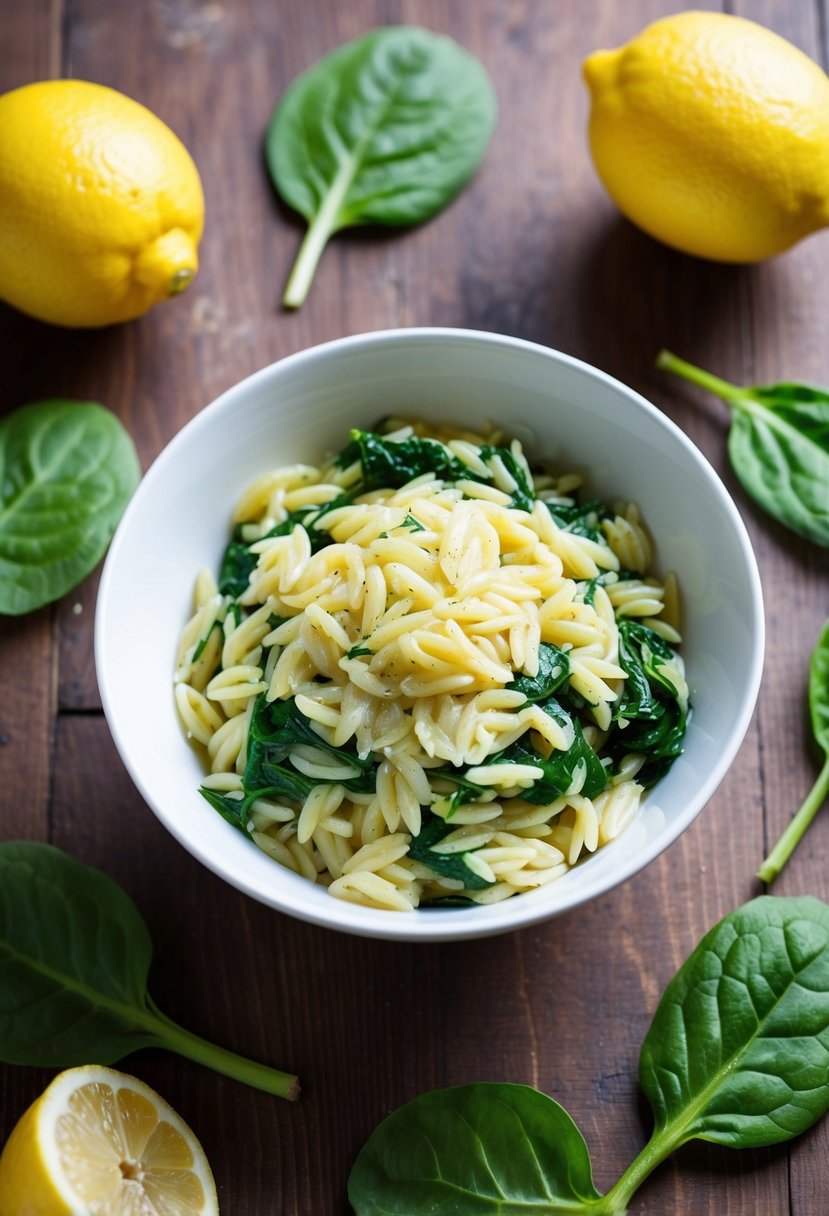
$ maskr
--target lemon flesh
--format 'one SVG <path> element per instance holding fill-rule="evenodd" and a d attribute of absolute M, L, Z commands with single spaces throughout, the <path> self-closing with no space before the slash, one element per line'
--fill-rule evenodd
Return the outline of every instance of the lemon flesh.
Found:
<path fill-rule="evenodd" d="M 198 270 L 198 244 L 203 228 L 204 201 L 198 172 L 186 149 L 167 126 L 143 106 L 117 91 L 84 81 L 60 80 L 33 83 L 0 96 L 0 298 L 39 319 L 66 326 L 100 326 L 132 319 L 187 286 Z"/>
<path fill-rule="evenodd" d="M 5 1216 L 216 1216 L 219 1207 L 210 1167 L 195 1136 L 164 1100 L 135 1078 L 98 1066 L 86 1066 L 62 1072 L 18 1122 L 0 1158 L 0 1212 Z"/>
<path fill-rule="evenodd" d="M 584 62 L 583 73 L 591 95 L 590 148 L 599 177 L 622 213 L 651 235 L 689 254 L 727 262 L 751 262 L 774 256 L 829 222 L 829 78 L 811 59 L 781 37 L 752 21 L 720 13 L 687 12 L 656 21 L 621 49 L 596 52 Z"/>

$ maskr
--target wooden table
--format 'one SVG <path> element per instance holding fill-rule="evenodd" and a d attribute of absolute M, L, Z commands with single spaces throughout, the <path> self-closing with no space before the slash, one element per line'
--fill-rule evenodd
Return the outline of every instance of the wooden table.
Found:
<path fill-rule="evenodd" d="M 167 835 L 137 795 L 118 758 L 101 711 L 91 651 L 96 575 L 52 608 L 0 623 L 2 698 L 0 702 L 0 836 L 48 840 L 108 872 L 134 896 L 158 945 L 151 990 L 173 1018 L 229 1047 L 301 1074 L 302 1104 L 285 1104 L 161 1052 L 138 1054 L 124 1065 L 162 1092 L 197 1130 L 215 1170 L 223 1211 L 238 1216 L 329 1216 L 346 1212 L 345 1184 L 352 1161 L 370 1131 L 393 1108 L 429 1088 L 482 1079 L 529 1082 L 561 1099 L 586 1133 L 599 1187 L 609 1186 L 647 1138 L 650 1121 L 634 1080 L 638 1049 L 663 986 L 708 926 L 759 890 L 753 871 L 812 782 L 816 764 L 808 749 L 804 692 L 810 651 L 827 612 L 826 555 L 763 517 L 737 486 L 725 460 L 726 413 L 720 404 L 653 371 L 654 356 L 662 345 L 728 378 L 753 383 L 788 377 L 829 382 L 829 235 L 818 236 L 771 264 L 741 269 L 697 262 L 655 244 L 619 218 L 594 176 L 585 142 L 586 99 L 579 63 L 591 49 L 619 44 L 677 4 L 662 0 L 476 0 L 245 0 L 114 3 L 110 0 L 1 0 L 0 89 L 64 74 L 114 85 L 148 105 L 182 135 L 202 172 L 208 208 L 201 274 L 188 294 L 130 325 L 94 332 L 60 331 L 2 310 L 4 409 L 52 394 L 99 400 L 118 414 L 136 439 L 145 468 L 182 425 L 228 385 L 279 357 L 329 338 L 388 326 L 455 325 L 498 331 L 554 346 L 598 365 L 650 397 L 685 430 L 720 470 L 751 531 L 763 578 L 768 631 L 765 677 L 753 724 L 729 776 L 690 830 L 638 877 L 582 910 L 517 934 L 470 944 L 411 946 L 376 943 L 320 931 L 262 908 L 206 871 Z M 484 60 L 495 81 L 502 111 L 498 131 L 480 176 L 448 211 L 422 228 L 398 235 L 362 234 L 334 240 L 304 310 L 288 316 L 277 305 L 301 226 L 277 204 L 262 167 L 261 138 L 273 104 L 295 75 L 336 44 L 385 22 L 417 22 L 452 34 Z M 632 1209 L 639 1214 L 816 1216 L 829 1211 L 829 1121 L 787 1147 L 741 1153 L 701 1145 L 684 1149 L 645 1184 Z M 736 0 L 725 7 L 773 27 L 826 64 L 826 1 Z M 829 812 L 823 812 L 775 890 L 828 897 Z M 50 1078 L 45 1070 L 0 1068 L 0 1139 Z"/>

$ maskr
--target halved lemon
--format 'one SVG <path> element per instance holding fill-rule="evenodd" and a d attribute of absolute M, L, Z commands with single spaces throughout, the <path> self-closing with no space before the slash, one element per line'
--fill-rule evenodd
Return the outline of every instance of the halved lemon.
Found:
<path fill-rule="evenodd" d="M 0 1213 L 4 1216 L 214 1216 L 219 1210 L 214 1180 L 204 1152 L 192 1131 L 164 1100 L 142 1081 L 108 1068 L 93 1065 L 70 1069 L 57 1076 L 16 1125 L 0 1159 Z"/>

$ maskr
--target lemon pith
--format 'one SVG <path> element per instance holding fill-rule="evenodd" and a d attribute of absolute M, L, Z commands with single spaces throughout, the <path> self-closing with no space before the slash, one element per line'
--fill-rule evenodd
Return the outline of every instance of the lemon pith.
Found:
<path fill-rule="evenodd" d="M 599 177 L 623 214 L 651 235 L 685 252 L 720 261 L 752 262 L 773 256 L 829 222 L 829 79 L 819 66 L 786 40 L 754 22 L 722 13 L 686 12 L 656 21 L 619 50 L 597 52 L 586 59 L 582 70 L 591 95 L 590 148 Z"/>
<path fill-rule="evenodd" d="M 192 1132 L 160 1096 L 136 1079 L 100 1066 L 86 1066 L 61 1073 L 21 1118 L 0 1157 L 0 1211 L 5 1216 L 132 1216 L 216 1216 L 218 1209 L 215 1187 L 204 1153 Z"/>
<path fill-rule="evenodd" d="M 65 326 L 101 326 L 131 319 L 187 286 L 198 270 L 198 243 L 202 233 L 204 205 L 199 174 L 185 147 L 165 124 L 142 105 L 114 90 L 84 81 L 60 80 L 29 84 L 0 97 L 0 299 L 40 319 Z"/>

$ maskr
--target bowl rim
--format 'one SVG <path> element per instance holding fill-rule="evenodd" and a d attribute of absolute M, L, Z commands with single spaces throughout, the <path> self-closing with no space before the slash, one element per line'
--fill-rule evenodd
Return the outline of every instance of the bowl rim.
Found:
<path fill-rule="evenodd" d="M 552 347 L 487 330 L 434 326 L 412 326 L 368 331 L 320 343 L 282 357 L 231 385 L 179 429 L 148 467 L 115 532 L 105 560 L 97 597 L 94 628 L 95 664 L 103 711 L 118 753 L 138 793 L 169 833 L 198 861 L 241 892 L 282 913 L 320 927 L 376 939 L 414 942 L 469 940 L 523 929 L 573 910 L 633 878 L 680 837 L 706 806 L 729 770 L 746 735 L 758 696 L 764 663 L 765 625 L 761 578 L 748 533 L 738 509 L 715 469 L 682 429 L 640 393 L 595 366 Z M 184 830 L 177 819 L 155 799 L 132 759 L 130 745 L 119 729 L 114 692 L 105 660 L 107 602 L 116 576 L 121 544 L 155 483 L 192 435 L 230 407 L 236 397 L 288 369 L 342 352 L 427 340 L 478 344 L 540 356 L 626 396 L 649 419 L 672 436 L 718 498 L 718 504 L 728 518 L 746 565 L 752 610 L 749 626 L 752 643 L 747 684 L 725 746 L 695 795 L 669 827 L 623 863 L 608 882 L 607 876 L 577 884 L 553 909 L 530 897 L 475 908 L 476 920 L 458 925 L 460 915 L 467 919 L 470 909 L 440 909 L 440 913 L 407 915 L 331 899 L 331 909 L 304 908 L 281 894 L 278 883 L 271 889 L 234 870 Z"/>

